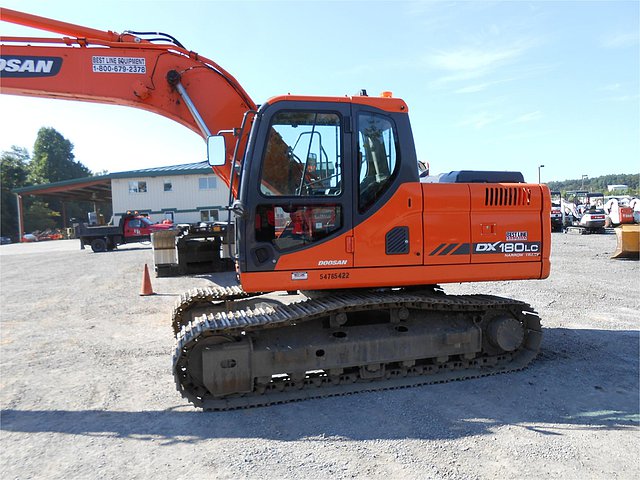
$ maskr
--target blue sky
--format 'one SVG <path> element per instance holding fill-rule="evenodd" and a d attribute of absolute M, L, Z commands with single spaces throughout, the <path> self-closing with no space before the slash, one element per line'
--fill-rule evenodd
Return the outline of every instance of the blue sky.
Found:
<path fill-rule="evenodd" d="M 543 182 L 615 173 L 640 172 L 640 2 L 553 2 L 299 1 L 295 2 L 149 1 L 63 1 L 1 0 L 1 6 L 104 30 L 161 31 L 175 36 L 188 48 L 213 59 L 234 75 L 257 104 L 282 93 L 325 95 L 353 94 L 365 87 L 371 96 L 388 89 L 408 103 L 418 158 L 430 162 L 432 173 L 463 169 L 521 170 L 528 181 L 537 182 L 539 164 Z M 52 126 L 74 143 L 76 158 L 95 171 L 116 171 L 200 161 L 204 158 L 204 144 L 198 135 L 162 117 L 128 108 L 2 95 L 0 99 L 0 149 L 5 150 L 14 144 L 31 150 L 39 127 Z M 32 31 L 2 21 L 1 35 L 30 35 Z"/>

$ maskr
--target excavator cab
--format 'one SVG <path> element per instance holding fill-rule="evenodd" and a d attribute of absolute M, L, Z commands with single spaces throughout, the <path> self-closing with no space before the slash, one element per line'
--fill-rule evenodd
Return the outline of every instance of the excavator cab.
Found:
<path fill-rule="evenodd" d="M 388 100 L 386 109 L 366 104 L 368 97 L 355 97 L 351 103 L 338 98 L 300 97 L 285 96 L 272 99 L 259 110 L 254 120 L 250 139 L 242 165 L 238 198 L 243 214 L 237 217 L 238 259 L 241 276 L 246 273 L 275 271 L 320 269 L 330 267 L 354 267 L 358 262 L 354 243 L 354 228 L 384 206 L 401 184 L 412 182 L 418 185 L 417 163 L 407 115 L 403 113 L 404 101 Z M 393 216 L 386 223 L 394 223 Z"/>

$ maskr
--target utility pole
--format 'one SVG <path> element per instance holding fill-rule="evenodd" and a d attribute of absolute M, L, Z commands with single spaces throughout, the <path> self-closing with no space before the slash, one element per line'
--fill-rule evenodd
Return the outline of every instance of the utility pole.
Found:
<path fill-rule="evenodd" d="M 539 165 L 538 168 L 538 182 L 540 185 L 541 181 L 541 168 L 543 168 L 546 166 L 544 165 Z"/>

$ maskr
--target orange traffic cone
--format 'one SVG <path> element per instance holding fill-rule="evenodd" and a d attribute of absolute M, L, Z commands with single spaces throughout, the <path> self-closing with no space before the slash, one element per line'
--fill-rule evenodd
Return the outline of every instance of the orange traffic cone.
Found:
<path fill-rule="evenodd" d="M 147 264 L 145 264 L 144 269 L 142 285 L 142 290 L 141 288 L 140 296 L 144 296 L 155 295 L 155 292 L 154 292 L 151 284 L 150 277 Z"/>

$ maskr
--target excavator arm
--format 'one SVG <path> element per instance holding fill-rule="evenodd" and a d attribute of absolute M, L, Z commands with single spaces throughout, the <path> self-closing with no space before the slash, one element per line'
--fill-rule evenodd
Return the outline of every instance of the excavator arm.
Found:
<path fill-rule="evenodd" d="M 186 49 L 172 37 L 164 34 L 102 31 L 3 8 L 1 20 L 63 35 L 59 38 L 19 37 L 1 37 L 0 70 L 0 93 L 84 101 L 135 107 L 167 117 L 191 129 L 205 138 L 211 134 L 235 129 L 241 125 L 243 116 L 249 110 L 255 110 L 256 106 L 235 78 L 214 62 Z M 227 161 L 224 166 L 214 167 L 214 171 L 230 186 L 230 168 L 231 162 Z M 227 158 L 232 158 L 235 141 L 227 141 Z M 144 126 L 139 126 L 140 132 L 144 133 Z"/>

